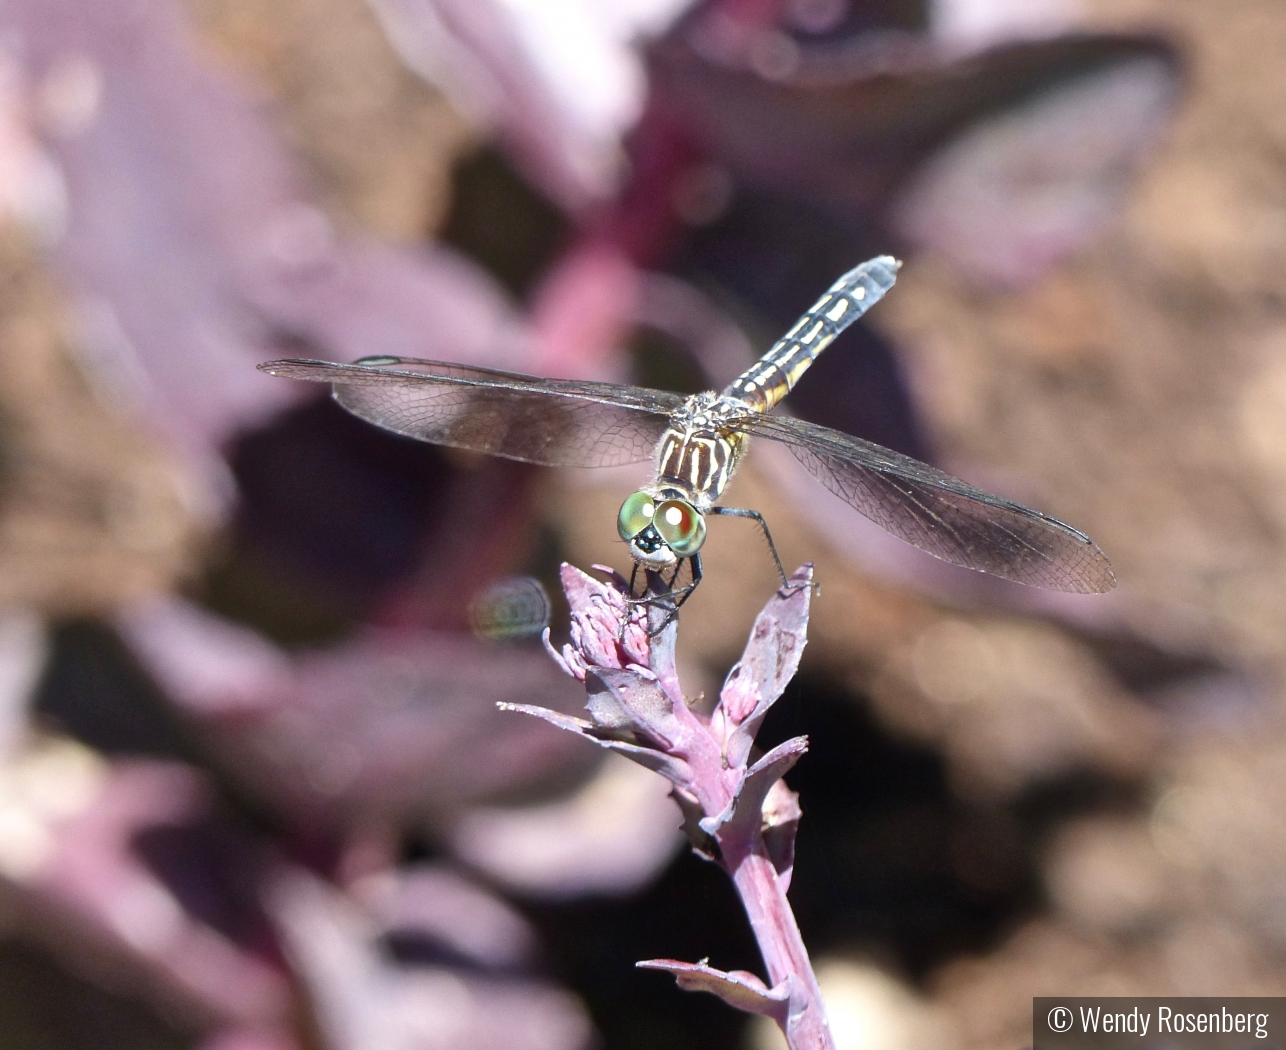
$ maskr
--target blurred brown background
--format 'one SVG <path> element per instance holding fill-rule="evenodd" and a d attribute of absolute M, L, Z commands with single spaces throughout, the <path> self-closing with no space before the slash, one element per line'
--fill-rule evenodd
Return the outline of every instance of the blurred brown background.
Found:
<path fill-rule="evenodd" d="M 557 562 L 626 564 L 613 516 L 639 472 L 554 473 L 480 463 L 389 438 L 252 370 L 260 359 L 388 352 L 683 387 L 726 382 L 842 269 L 881 250 L 907 255 L 895 289 L 799 398 L 799 413 L 914 453 L 1083 528 L 1112 558 L 1121 586 L 1104 598 L 1042 595 L 925 566 L 925 556 L 876 546 L 762 448 L 742 468 L 729 502 L 764 512 L 788 569 L 811 559 L 822 583 L 804 669 L 765 733 L 809 733 L 813 751 L 789 778 L 805 809 L 791 898 L 823 981 L 840 1047 L 960 1050 L 1025 1046 L 1033 994 L 1286 995 L 1286 836 L 1285 609 L 1286 441 L 1286 8 L 1267 0 L 1060 5 L 841 3 L 658 5 L 242 0 L 98 5 L 28 1 L 8 12 L 0 93 L 0 476 L 0 882 L 0 1047 L 772 1047 L 777 1034 L 631 967 L 651 955 L 758 968 L 736 900 L 711 867 L 680 853 L 665 790 L 493 713 L 494 700 L 539 697 L 573 712 L 582 701 L 532 642 L 504 645 L 469 635 L 463 609 L 492 581 L 522 572 L 552 583 Z M 689 689 L 716 689 L 774 583 L 771 560 L 735 523 L 716 523 L 679 642 Z M 633 98 L 614 126 L 550 72 L 582 58 L 581 81 Z M 693 44 L 712 12 L 752 27 L 723 51 Z M 792 157 L 781 136 L 794 127 L 810 152 Z"/>

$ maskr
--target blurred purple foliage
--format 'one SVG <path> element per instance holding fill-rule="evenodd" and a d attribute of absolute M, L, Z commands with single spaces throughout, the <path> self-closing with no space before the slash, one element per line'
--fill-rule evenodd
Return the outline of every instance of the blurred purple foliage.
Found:
<path fill-rule="evenodd" d="M 519 319 L 492 283 L 479 271 L 443 249 L 399 247 L 338 235 L 316 204 L 301 172 L 258 102 L 195 46 L 176 3 L 16 3 L 5 11 L 24 71 L 45 100 L 46 142 L 66 179 L 67 217 L 56 251 L 76 292 L 87 300 L 91 349 L 133 355 L 134 368 L 113 368 L 118 384 L 134 378 L 148 385 L 130 393 L 171 427 L 172 435 L 202 453 L 270 417 L 298 395 L 245 369 L 283 341 L 304 342 L 341 358 L 397 347 L 408 353 L 511 366 L 521 361 Z"/>
<path fill-rule="evenodd" d="M 968 54 L 932 38 L 926 11 L 900 22 L 878 3 L 840 5 L 848 18 L 810 27 L 773 0 L 713 0 L 693 6 L 647 47 L 627 45 L 630 14 L 620 12 L 616 41 L 639 70 L 638 111 L 615 132 L 586 127 L 547 78 L 558 57 L 541 56 L 510 8 L 492 0 L 380 0 L 374 5 L 404 56 L 490 131 L 517 168 L 564 212 L 573 240 L 542 276 L 524 310 L 479 266 L 443 243 L 389 244 L 329 217 L 264 101 L 197 43 L 173 0 L 12 0 L 1 15 L 6 53 L 21 86 L 9 104 L 53 163 L 61 190 L 44 192 L 36 225 L 70 297 L 79 357 L 102 393 L 155 428 L 186 459 L 206 517 L 277 586 L 349 629 L 345 640 L 287 651 L 261 631 L 170 596 L 118 610 L 115 626 L 197 744 L 188 764 L 59 756 L 46 775 L 79 768 L 85 790 L 56 813 L 30 801 L 36 847 L 3 868 L 3 891 L 19 903 L 24 929 L 103 983 L 147 998 L 220 1050 L 303 1047 L 310 1023 L 335 1050 L 432 1046 L 577 1048 L 591 1037 L 584 1010 L 564 992 L 526 976 L 535 936 L 512 911 L 448 870 L 400 867 L 399 836 L 414 828 L 505 883 L 545 896 L 636 887 L 673 853 L 670 819 L 643 795 L 611 814 L 611 829 L 508 803 L 589 771 L 572 738 L 496 713 L 495 702 L 550 707 L 570 727 L 575 692 L 535 648 L 500 647 L 465 634 L 468 596 L 534 558 L 531 469 L 511 464 L 463 464 L 375 433 L 252 367 L 282 353 L 342 360 L 380 352 L 571 376 L 623 377 L 622 336 L 639 320 L 678 336 L 715 383 L 741 369 L 750 341 L 696 286 L 728 292 L 767 328 L 785 325 L 822 284 L 872 249 L 936 250 L 986 282 L 1034 279 L 1109 219 L 1117 192 L 1172 107 L 1178 67 L 1170 46 L 1154 38 L 1080 36 L 1006 43 Z M 818 421 L 916 453 L 923 445 L 892 348 L 868 330 L 825 358 L 791 406 Z M 647 638 L 632 634 L 624 649 L 601 631 L 576 636 L 567 663 L 575 671 L 594 640 L 597 665 L 647 664 Z M 743 774 L 763 698 L 741 693 L 732 677 L 720 712 L 745 701 L 723 740 Z M 1048 162 L 1016 224 L 987 181 L 1023 170 L 1034 144 Z M 600 724 L 628 700 L 626 683 L 603 674 L 589 709 Z M 224 796 L 253 800 L 264 826 L 225 834 Z M 5 718 L 20 723 L 32 684 L 17 675 Z M 718 808 L 689 813 L 689 833 L 717 837 Z M 529 849 L 523 819 L 558 849 Z M 786 842 L 773 851 L 782 882 L 790 880 Z M 652 663 L 663 687 L 681 697 L 671 671 Z M 532 857 L 529 882 L 504 858 Z M 638 848 L 603 847 L 608 831 Z M 613 742 L 636 758 L 649 746 Z M 817 525 L 836 529 L 818 501 Z M 1061 155 L 1050 136 L 1078 144 Z M 799 479 L 772 461 L 784 485 Z M 1106 114 L 1117 134 L 1094 131 Z"/>
<path fill-rule="evenodd" d="M 566 991 L 514 974 L 528 953 L 534 936 L 519 917 L 493 898 L 448 872 L 411 868 L 386 876 L 381 884 L 356 890 L 376 896 L 374 918 L 345 894 L 308 875 L 296 872 L 275 884 L 268 894 L 291 959 L 315 993 L 317 1015 L 330 1045 L 338 1050 L 447 1048 L 451 1050 L 578 1050 L 590 1043 L 590 1025 L 578 1001 Z M 417 943 L 427 949 L 414 967 L 391 964 L 379 938 L 399 937 L 404 955 Z"/>
<path fill-rule="evenodd" d="M 176 707 L 197 726 L 222 765 L 271 806 L 283 808 L 294 824 L 322 828 L 416 822 L 444 828 L 469 805 L 509 796 L 550 774 L 586 766 L 559 740 L 545 733 L 525 731 L 477 700 L 481 697 L 523 700 L 538 696 L 562 710 L 572 710 L 573 694 L 534 649 L 502 646 L 461 634 L 372 631 L 326 650 L 289 656 L 249 629 L 223 621 L 187 603 L 166 600 L 125 612 L 118 621 L 122 634 Z"/>

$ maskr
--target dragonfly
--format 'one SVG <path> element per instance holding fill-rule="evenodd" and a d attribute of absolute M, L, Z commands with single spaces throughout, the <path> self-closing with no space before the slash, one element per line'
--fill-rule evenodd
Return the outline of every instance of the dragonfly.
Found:
<path fill-rule="evenodd" d="M 383 429 L 428 442 L 551 467 L 597 467 L 655 461 L 654 480 L 623 500 L 616 524 L 638 570 L 670 576 L 667 595 L 675 612 L 701 582 L 707 516 L 729 516 L 754 520 L 766 539 L 783 586 L 789 585 L 765 519 L 758 511 L 718 503 L 754 437 L 782 443 L 823 486 L 887 532 L 942 560 L 1024 584 L 1077 593 L 1105 593 L 1117 584 L 1109 560 L 1088 536 L 1051 516 L 988 492 L 924 463 L 860 438 L 773 411 L 826 346 L 893 288 L 900 262 L 880 255 L 843 274 L 764 356 L 722 390 L 689 395 L 615 383 L 546 378 L 468 365 L 390 356 L 365 357 L 349 364 L 299 359 L 271 361 L 258 367 L 272 375 L 331 384 L 334 398 L 349 412 Z M 690 567 L 690 583 L 674 589 L 685 561 Z"/>

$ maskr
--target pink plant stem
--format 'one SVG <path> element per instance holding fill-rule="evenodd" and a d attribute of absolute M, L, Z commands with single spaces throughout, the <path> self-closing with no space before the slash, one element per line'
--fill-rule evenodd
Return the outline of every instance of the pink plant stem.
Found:
<path fill-rule="evenodd" d="M 794 676 L 804 647 L 813 585 L 812 565 L 802 566 L 760 612 L 742 657 L 728 674 L 713 712 L 707 715 L 687 705 L 675 671 L 674 646 L 678 624 L 660 603 L 631 604 L 629 583 L 609 569 L 606 583 L 564 564 L 561 577 L 572 613 L 571 640 L 559 653 L 544 635 L 547 650 L 565 671 L 587 685 L 589 721 L 528 705 L 503 705 L 536 716 L 632 759 L 669 779 L 693 849 L 728 872 L 742 900 L 769 977 L 769 985 L 749 971 L 720 971 L 704 960 L 694 963 L 671 959 L 642 960 L 638 967 L 671 973 L 682 988 L 717 995 L 734 1008 L 774 1018 L 784 1032 L 790 1050 L 835 1050 L 818 984 L 786 895 L 793 867 L 795 834 L 801 815 L 797 797 L 781 779 L 807 750 L 807 737 L 790 738 L 756 757 L 752 741 L 768 712 Z M 649 593 L 669 596 L 663 580 L 649 572 Z"/>
<path fill-rule="evenodd" d="M 750 842 L 719 841 L 723 858 L 744 906 L 769 976 L 769 984 L 775 986 L 786 980 L 791 981 L 792 1012 L 783 1029 L 790 1050 L 835 1050 L 820 989 L 784 888 L 760 836 L 756 833 Z"/>

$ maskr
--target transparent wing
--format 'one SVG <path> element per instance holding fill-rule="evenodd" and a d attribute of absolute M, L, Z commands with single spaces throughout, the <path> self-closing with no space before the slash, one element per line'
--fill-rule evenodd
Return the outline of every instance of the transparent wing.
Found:
<path fill-rule="evenodd" d="M 1110 590 L 1117 584 L 1109 560 L 1087 536 L 1050 516 L 985 492 L 923 463 L 869 442 L 789 416 L 749 415 L 733 424 L 736 430 L 782 442 L 824 486 L 888 532 L 945 561 L 1029 585 L 1080 593 L 1098 593 Z"/>
<path fill-rule="evenodd" d="M 351 413 L 386 430 L 425 441 L 548 466 L 609 466 L 649 459 L 673 412 L 685 398 L 669 392 L 606 383 L 545 379 L 497 370 L 406 358 L 376 357 L 345 364 L 306 360 L 281 360 L 259 365 L 261 370 L 277 376 L 331 383 L 336 400 Z"/>

